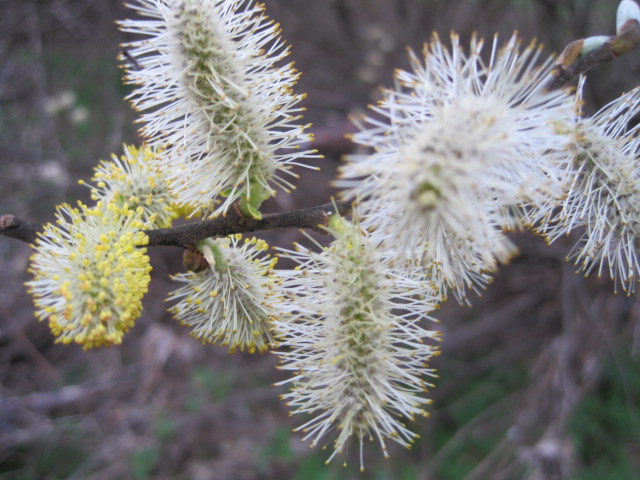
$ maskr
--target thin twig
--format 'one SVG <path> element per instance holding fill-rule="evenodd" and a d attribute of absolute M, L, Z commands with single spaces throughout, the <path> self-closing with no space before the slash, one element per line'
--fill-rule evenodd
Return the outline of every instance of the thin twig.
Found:
<path fill-rule="evenodd" d="M 149 246 L 167 245 L 188 248 L 205 239 L 211 237 L 225 236 L 230 234 L 291 228 L 312 229 L 325 234 L 321 226 L 326 225 L 329 217 L 337 213 L 344 215 L 348 213 L 351 208 L 351 202 L 345 201 L 333 202 L 305 209 L 264 215 L 260 220 L 243 218 L 233 215 L 202 221 L 196 221 L 170 228 L 162 229 L 144 230 L 149 238 Z M 31 243 L 35 241 L 38 231 L 42 230 L 42 225 L 31 223 L 20 219 L 12 215 L 2 215 L 0 219 L 0 234 L 9 237 Z"/>
<path fill-rule="evenodd" d="M 552 74 L 552 78 L 547 82 L 545 89 L 549 91 L 559 89 L 588 70 L 596 66 L 613 60 L 636 48 L 640 42 L 640 23 L 635 20 L 629 20 L 624 25 L 617 36 L 612 37 L 597 49 L 583 55 L 579 55 L 579 51 L 582 45 L 582 40 L 575 41 L 568 45 L 560 56 L 559 60 Z"/>
<path fill-rule="evenodd" d="M 29 243 L 33 243 L 35 241 L 37 232 L 42 229 L 42 225 L 28 222 L 20 219 L 10 214 L 0 216 L 0 234 L 2 235 Z"/>
<path fill-rule="evenodd" d="M 597 49 L 579 58 L 569 65 L 565 66 L 560 64 L 556 65 L 551 78 L 546 84 L 545 89 L 549 91 L 557 90 L 593 67 L 612 60 L 616 58 L 608 42 Z"/>

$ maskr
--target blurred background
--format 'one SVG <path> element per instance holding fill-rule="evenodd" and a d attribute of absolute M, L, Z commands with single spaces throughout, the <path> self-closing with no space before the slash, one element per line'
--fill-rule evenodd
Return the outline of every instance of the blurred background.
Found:
<path fill-rule="evenodd" d="M 432 363 L 439 371 L 431 417 L 409 425 L 422 436 L 411 451 L 391 446 L 391 460 L 383 460 L 377 443 L 365 447 L 366 472 L 358 473 L 357 447 L 347 454 L 347 467 L 339 458 L 324 466 L 329 450 L 310 450 L 291 429 L 304 420 L 290 417 L 278 397 L 285 389 L 271 385 L 285 378 L 274 355 L 229 354 L 223 347 L 200 345 L 172 320 L 162 299 L 172 287 L 167 274 L 182 271 L 181 251 L 174 248 L 152 248 L 153 278 L 143 314 L 121 347 L 84 352 L 80 347 L 55 344 L 46 324 L 38 323 L 26 288 L 29 246 L 2 236 L 0 244 L 0 479 L 124 479 L 265 480 L 376 479 L 380 480 L 529 479 L 640 479 L 640 308 L 636 297 L 616 296 L 609 280 L 583 279 L 564 259 L 573 239 L 547 247 L 542 239 L 523 232 L 513 236 L 522 253 L 497 274 L 494 282 L 481 297 L 471 297 L 472 307 L 460 307 L 450 300 L 438 313 L 444 335 L 443 354 Z M 127 93 L 116 58 L 125 39 L 113 22 L 132 14 L 117 0 L 0 0 L 0 214 L 11 213 L 34 222 L 51 221 L 57 203 L 89 200 L 87 188 L 77 184 L 77 179 L 88 179 L 96 162 L 120 151 L 122 142 L 138 142 L 134 113 L 123 98 Z M 343 135 L 352 129 L 348 117 L 360 114 L 380 97 L 380 86 L 392 84 L 392 69 L 407 67 L 407 45 L 419 50 L 435 30 L 445 40 L 453 29 L 467 42 L 473 31 L 490 40 L 496 32 L 506 39 L 516 29 L 525 44 L 537 37 L 549 55 L 576 38 L 614 33 L 617 1 L 559 0 L 266 0 L 268 14 L 281 24 L 301 76 L 299 91 L 308 93 L 306 119 L 312 122 L 318 148 L 325 156 L 321 172 L 305 172 L 294 196 L 281 195 L 268 206 L 274 211 L 324 204 L 334 192 L 330 183 L 341 160 L 352 148 Z M 590 113 L 639 83 L 640 52 L 634 52 L 589 74 L 585 110 Z M 299 232 L 264 233 L 269 243 L 287 247 Z"/>

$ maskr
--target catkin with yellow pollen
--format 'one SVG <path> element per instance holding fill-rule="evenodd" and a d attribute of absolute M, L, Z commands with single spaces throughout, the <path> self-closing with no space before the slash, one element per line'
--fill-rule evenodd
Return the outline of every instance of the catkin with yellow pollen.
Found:
<path fill-rule="evenodd" d="M 141 210 L 133 211 L 126 204 L 120 207 L 113 203 L 99 202 L 93 209 L 81 203 L 75 208 L 65 204 L 57 207 L 56 224 L 47 224 L 36 240 L 29 270 L 35 278 L 27 283 L 37 308 L 36 315 L 41 320 L 48 320 L 50 327 L 58 342 L 81 344 L 85 349 L 119 344 L 142 312 L 142 298 L 146 294 L 150 278 L 151 266 L 144 245 L 148 244 L 148 237 L 140 230 L 145 226 L 140 219 Z"/>

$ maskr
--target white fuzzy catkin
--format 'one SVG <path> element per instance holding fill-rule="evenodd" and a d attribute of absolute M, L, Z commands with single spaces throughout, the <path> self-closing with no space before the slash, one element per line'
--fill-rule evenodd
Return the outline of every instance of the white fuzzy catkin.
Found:
<path fill-rule="evenodd" d="M 593 116 L 579 119 L 570 130 L 573 135 L 573 140 L 566 156 L 565 166 L 568 177 L 568 191 L 560 204 L 560 209 L 545 208 L 532 221 L 550 243 L 578 228 L 584 228 L 582 236 L 568 256 L 587 275 L 596 270 L 599 276 L 608 269 L 616 290 L 620 287 L 629 294 L 633 293 L 640 278 L 640 141 L 640 127 L 634 123 L 640 108 L 640 88 L 636 88 L 605 106 Z"/>
<path fill-rule="evenodd" d="M 371 155 L 350 155 L 337 184 L 347 189 L 344 196 L 360 200 L 364 227 L 372 229 L 397 256 L 410 262 L 437 266 L 443 289 L 452 288 L 459 298 L 464 298 L 466 289 L 485 285 L 498 262 L 508 261 L 515 249 L 501 231 L 519 223 L 514 214 L 522 204 L 536 205 L 562 193 L 558 163 L 568 142 L 558 125 L 573 122 L 576 109 L 575 98 L 564 91 L 546 92 L 542 86 L 553 66 L 551 58 L 539 63 L 540 49 L 533 44 L 522 50 L 515 35 L 502 48 L 494 38 L 488 62 L 482 57 L 483 41 L 473 38 L 468 54 L 464 52 L 457 36 L 452 35 L 452 49 L 445 48 L 437 36 L 424 49 L 424 60 L 411 53 L 412 71 L 397 71 L 395 89 L 387 90 L 384 98 L 353 137 L 355 142 L 372 149 Z"/>
<path fill-rule="evenodd" d="M 244 0 L 138 0 L 127 4 L 140 13 L 141 18 L 121 21 L 121 30 L 145 37 L 124 46 L 136 65 L 128 65 L 126 81 L 136 86 L 130 97 L 133 106 L 142 112 L 142 132 L 151 146 L 164 149 L 160 164 L 170 179 L 172 192 L 179 203 L 197 213 L 217 215 L 226 213 L 234 202 L 241 200 L 257 205 L 275 193 L 274 187 L 289 191 L 294 188 L 290 180 L 298 176 L 290 169 L 315 155 L 313 151 L 299 149 L 312 138 L 305 131 L 308 125 L 299 125 L 301 108 L 297 105 L 304 96 L 292 91 L 299 75 L 291 63 L 279 65 L 290 52 L 281 39 L 279 26 L 263 14 L 263 6 Z"/>
<path fill-rule="evenodd" d="M 303 431 L 313 446 L 319 444 L 324 437 L 335 431 L 333 452 L 327 461 L 345 450 L 352 436 L 360 445 L 360 462 L 363 469 L 362 446 L 365 439 L 377 439 L 387 457 L 386 441 L 391 440 L 409 448 L 417 435 L 406 427 L 402 420 L 428 414 L 423 407 L 431 402 L 422 395 L 430 385 L 425 378 L 435 376 L 428 366 L 429 358 L 439 351 L 431 342 L 423 343 L 425 339 L 437 340 L 440 332 L 424 329 L 421 325 L 438 305 L 440 298 L 431 284 L 391 268 L 383 262 L 382 255 L 372 240 L 360 227 L 341 218 L 334 218 L 328 230 L 336 238 L 329 247 L 318 253 L 298 245 L 297 251 L 284 251 L 285 255 L 299 264 L 297 270 L 281 272 L 285 302 L 282 308 L 289 311 L 275 321 L 275 330 L 281 346 L 276 353 L 281 357 L 281 369 L 296 372 L 286 383 L 293 385 L 291 391 L 283 396 L 294 414 L 309 414 L 312 418 L 297 429 Z"/>

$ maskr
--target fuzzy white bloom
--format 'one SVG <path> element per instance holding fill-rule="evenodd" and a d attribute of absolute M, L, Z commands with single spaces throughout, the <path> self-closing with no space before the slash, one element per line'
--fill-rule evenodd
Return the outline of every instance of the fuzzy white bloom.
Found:
<path fill-rule="evenodd" d="M 110 161 L 101 160 L 94 170 L 91 188 L 91 197 L 93 201 L 114 202 L 119 205 L 128 204 L 130 209 L 135 210 L 140 206 L 142 210 L 141 220 L 150 227 L 161 228 L 170 227 L 174 218 L 178 215 L 177 207 L 169 191 L 169 184 L 164 174 L 158 170 L 158 155 L 162 153 L 148 146 L 137 147 L 123 144 L 124 154 L 119 157 L 113 154 Z"/>
<path fill-rule="evenodd" d="M 274 316 L 278 313 L 274 304 L 275 297 L 273 269 L 277 259 L 264 254 L 269 246 L 262 240 L 245 238 L 241 243 L 242 236 L 238 234 L 227 238 L 209 239 L 199 243 L 198 247 L 210 266 L 201 272 L 189 272 L 171 277 L 184 285 L 169 295 L 168 301 L 179 301 L 170 310 L 181 324 L 191 327 L 191 336 L 204 342 L 213 343 L 219 342 L 230 347 L 230 351 L 247 349 L 250 353 L 266 351 L 272 345 L 271 322 Z"/>
<path fill-rule="evenodd" d="M 567 157 L 567 171 L 573 175 L 569 181 L 570 189 L 557 213 L 545 210 L 537 215 L 538 229 L 551 242 L 579 227 L 584 227 L 584 235 L 569 255 L 586 275 L 596 269 L 600 276 L 607 265 L 617 291 L 618 285 L 629 294 L 633 293 L 640 278 L 640 141 L 640 128 L 634 121 L 640 110 L 640 88 L 636 88 L 607 105 L 592 117 L 580 119 L 573 128 L 574 139 Z"/>
<path fill-rule="evenodd" d="M 122 30 L 144 36 L 142 40 L 126 45 L 127 50 L 137 63 L 127 68 L 127 81 L 137 86 L 130 98 L 135 108 L 142 111 L 143 133 L 151 146 L 165 149 L 161 158 L 163 169 L 169 175 L 172 189 L 179 203 L 199 211 L 216 215 L 226 212 L 233 203 L 239 200 L 247 203 L 250 214 L 266 198 L 275 194 L 274 185 L 286 191 L 294 188 L 289 179 L 298 177 L 290 169 L 303 159 L 315 156 L 313 151 L 299 151 L 300 145 L 312 139 L 304 130 L 309 126 L 297 124 L 302 110 L 297 104 L 304 96 L 291 91 L 299 76 L 292 64 L 277 66 L 290 52 L 279 37 L 280 28 L 262 13 L 264 7 L 245 0 L 137 0 L 130 3 L 130 7 L 138 10 L 142 18 L 120 22 Z M 225 198 L 219 206 L 214 203 L 214 198 L 221 195 Z"/>
<path fill-rule="evenodd" d="M 616 19 L 616 31 L 618 35 L 622 33 L 622 27 L 630 20 L 634 20 L 640 23 L 640 7 L 635 0 L 622 0 L 619 5 L 617 10 Z"/>
<path fill-rule="evenodd" d="M 346 197 L 361 199 L 365 227 L 374 229 L 398 255 L 425 263 L 439 265 L 443 282 L 463 298 L 465 288 L 484 284 L 497 263 L 507 261 L 515 249 L 500 231 L 518 223 L 512 214 L 521 203 L 535 204 L 562 193 L 555 157 L 566 147 L 567 138 L 559 134 L 557 126 L 574 120 L 575 99 L 563 91 L 546 92 L 542 87 L 554 64 L 551 58 L 539 64 L 540 50 L 532 44 L 522 51 L 515 36 L 499 50 L 497 37 L 493 42 L 488 62 L 482 59 L 483 40 L 473 39 L 468 54 L 464 53 L 457 36 L 452 35 L 452 47 L 449 51 L 436 36 L 424 51 L 424 61 L 411 53 L 412 72 L 396 72 L 396 86 L 366 119 L 368 126 L 353 136 L 355 143 L 374 149 L 372 155 L 352 155 L 342 170 L 339 186 L 346 188 Z"/>
<path fill-rule="evenodd" d="M 98 346 L 108 346 L 121 343 L 123 335 L 129 330 L 142 311 L 142 298 L 147 291 L 151 268 L 145 248 L 139 247 L 148 243 L 148 237 L 139 229 L 144 227 L 140 217 L 141 213 L 130 210 L 127 205 L 120 207 L 112 203 L 99 203 L 93 209 L 80 203 L 78 209 L 65 204 L 57 207 L 56 224 L 47 224 L 36 240 L 29 270 L 34 276 L 34 280 L 27 282 L 38 310 L 36 314 L 40 320 L 47 319 L 52 332 L 58 337 L 58 341 L 67 344 L 73 342 L 83 345 L 86 349 Z"/>
<path fill-rule="evenodd" d="M 423 339 L 439 340 L 439 332 L 422 329 L 420 324 L 439 303 L 440 299 L 433 285 L 402 274 L 384 264 L 377 246 L 360 227 L 334 215 L 327 230 L 336 238 L 329 247 L 318 253 L 298 245 L 296 251 L 282 251 L 300 265 L 293 271 L 281 271 L 285 296 L 288 302 L 282 307 L 291 311 L 273 323 L 282 347 L 277 353 L 281 358 L 281 369 L 296 372 L 292 379 L 282 383 L 292 383 L 292 390 L 283 396 L 295 414 L 308 414 L 313 417 L 298 429 L 306 433 L 304 439 L 312 439 L 311 446 L 317 445 L 326 435 L 335 430 L 334 450 L 327 462 L 345 449 L 350 438 L 355 437 L 360 444 L 360 462 L 363 469 L 362 446 L 365 439 L 377 439 L 387 457 L 386 441 L 390 439 L 408 448 L 417 436 L 402 423 L 403 418 L 412 419 L 418 415 L 428 416 L 423 407 L 431 402 L 422 395 L 430 385 L 424 376 L 435 376 L 427 365 L 430 357 L 438 352 L 437 347 L 423 343 Z"/>

